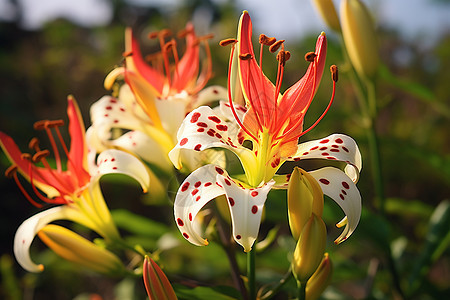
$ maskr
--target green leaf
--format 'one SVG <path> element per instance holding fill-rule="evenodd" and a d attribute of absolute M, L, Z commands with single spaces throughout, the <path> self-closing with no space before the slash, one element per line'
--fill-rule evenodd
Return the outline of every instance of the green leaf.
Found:
<path fill-rule="evenodd" d="M 115 210 L 111 211 L 112 216 L 115 223 L 119 228 L 126 230 L 133 234 L 147 237 L 151 237 L 157 239 L 165 233 L 170 231 L 169 227 L 164 224 L 157 222 L 139 215 L 133 213 L 127 210 L 120 209 Z"/>
<path fill-rule="evenodd" d="M 441 256 L 444 251 L 450 244 L 450 201 L 445 200 L 438 205 L 434 211 L 430 219 L 428 232 L 426 236 L 425 244 L 420 256 L 416 261 L 416 263 L 409 278 L 409 282 L 411 289 L 411 294 L 420 287 L 423 278 L 427 273 L 433 263 Z"/>
<path fill-rule="evenodd" d="M 173 286 L 179 300 L 208 300 L 212 299 L 217 300 L 225 300 L 242 299 L 238 291 L 231 287 L 226 286 L 206 287 L 199 287 L 191 288 L 177 284 L 174 284 Z"/>

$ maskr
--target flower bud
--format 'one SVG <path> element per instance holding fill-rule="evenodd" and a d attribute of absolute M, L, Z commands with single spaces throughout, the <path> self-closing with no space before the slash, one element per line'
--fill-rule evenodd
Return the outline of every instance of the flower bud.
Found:
<path fill-rule="evenodd" d="M 318 299 L 330 282 L 332 275 L 332 263 L 329 257 L 328 253 L 325 253 L 323 258 L 319 266 L 315 272 L 307 282 L 306 289 L 306 299 L 311 300 Z"/>
<path fill-rule="evenodd" d="M 328 27 L 337 32 L 341 32 L 341 28 L 338 16 L 334 5 L 332 1 L 333 0 L 312 0 L 313 4 Z"/>
<path fill-rule="evenodd" d="M 359 0 L 342 0 L 340 8 L 340 14 L 342 30 L 345 46 L 347 50 L 350 61 L 360 76 L 370 78 L 375 75 L 378 67 L 379 60 L 375 29 L 372 17 L 364 4 Z"/>
<path fill-rule="evenodd" d="M 150 258 L 147 255 L 144 260 L 143 269 L 143 278 L 146 290 L 150 300 L 176 300 L 177 298 L 173 289 L 169 281 L 164 273 L 156 263 Z"/>
<path fill-rule="evenodd" d="M 111 252 L 93 243 L 70 230 L 57 225 L 50 224 L 42 228 L 38 233 L 39 238 L 51 249 L 57 254 L 63 258 L 73 263 L 90 269 L 99 273 L 108 274 L 119 274 L 124 271 L 123 264 L 117 256 Z"/>
<path fill-rule="evenodd" d="M 318 218 L 322 216 L 324 202 L 323 199 L 323 193 L 317 181 L 307 172 L 297 167 L 296 167 L 291 175 L 288 186 L 288 213 L 290 229 L 294 239 L 298 240 L 301 232 L 304 226 L 313 212 Z"/>
<path fill-rule="evenodd" d="M 326 227 L 322 219 L 314 214 L 312 214 L 302 231 L 294 252 L 292 266 L 293 273 L 296 278 L 301 284 L 305 284 L 317 269 L 323 257 L 326 244 Z"/>

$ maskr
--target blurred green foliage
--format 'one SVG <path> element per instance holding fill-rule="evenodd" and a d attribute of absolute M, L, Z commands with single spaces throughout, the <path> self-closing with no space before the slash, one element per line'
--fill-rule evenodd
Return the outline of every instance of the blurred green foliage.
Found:
<path fill-rule="evenodd" d="M 405 299 L 446 299 L 450 294 L 450 217 L 448 200 L 450 195 L 450 142 L 449 138 L 450 98 L 450 33 L 442 37 L 434 47 L 426 50 L 402 39 L 400 32 L 385 28 L 380 34 L 380 51 L 383 63 L 377 87 L 379 115 L 377 128 L 381 146 L 381 155 L 387 199 L 385 216 L 378 215 L 373 202 L 374 196 L 366 137 L 357 103 L 337 39 L 330 33 L 327 65 L 337 64 L 341 71 L 335 101 L 329 113 L 313 131 L 304 137 L 308 140 L 339 132 L 352 136 L 359 143 L 365 164 L 358 186 L 362 194 L 364 210 L 360 224 L 350 240 L 336 247 L 332 242 L 338 231 L 331 225 L 342 217 L 333 201 L 326 201 L 324 218 L 328 226 L 330 240 L 327 249 L 333 261 L 335 271 L 331 285 L 323 295 L 323 299 L 402 299 L 394 290 L 393 275 L 388 257 L 392 257 Z M 24 150 L 32 134 L 32 125 L 36 120 L 65 116 L 67 94 L 73 94 L 79 103 L 87 126 L 89 122 L 89 106 L 107 92 L 103 88 L 103 78 L 115 65 L 120 64 L 123 50 L 123 32 L 126 25 L 148 31 L 168 27 L 176 31 L 182 28 L 196 9 L 203 8 L 213 18 L 209 30 L 217 33 L 211 44 L 215 76 L 209 84 L 226 84 L 229 50 L 216 45 L 220 39 L 234 36 L 240 10 L 231 3 L 216 4 L 208 1 L 187 1 L 174 12 L 154 7 L 140 7 L 114 0 L 114 17 L 109 25 L 95 28 L 82 28 L 62 19 L 46 24 L 40 31 L 26 31 L 20 28 L 18 21 L 0 24 L 0 115 L 0 129 L 12 136 Z M 112 178 L 102 184 L 114 218 L 126 238 L 139 243 L 159 258 L 158 262 L 167 273 L 181 299 L 232 299 L 236 297 L 228 271 L 228 262 L 217 236 L 211 235 L 209 247 L 199 248 L 185 242 L 176 231 L 170 208 L 142 204 L 139 192 L 130 195 L 128 182 L 118 186 Z M 104 278 L 73 266 L 60 259 L 37 240 L 33 243 L 33 257 L 48 266 L 43 274 L 28 274 L 13 262 L 12 245 L 15 230 L 23 220 L 37 211 L 24 198 L 12 181 L 1 178 L 2 199 L 0 203 L 1 247 L 0 272 L 2 277 L 0 296 L 5 299 L 94 299 L 91 295 L 99 295 L 104 299 L 145 299 L 145 292 L 140 278 Z M 270 193 L 260 235 L 260 240 L 276 225 L 280 234 L 270 247 L 257 255 L 257 281 L 261 284 L 275 284 L 285 275 L 295 243 L 289 237 L 284 191 Z M 282 90 L 294 83 L 307 68 L 302 55 L 313 48 L 316 34 L 301 40 L 289 40 L 287 46 L 293 55 L 287 66 Z M 305 124 L 312 124 L 327 105 L 332 86 L 330 76 L 324 76 L 315 100 L 306 117 Z M 275 60 L 265 59 L 265 71 L 271 79 L 276 75 Z M 245 255 L 236 247 L 237 262 L 241 270 L 245 270 Z M 284 299 L 294 283 L 287 283 L 277 299 Z M 395 58 L 407 51 L 408 63 L 401 63 Z M 0 161 L 2 171 L 9 166 L 3 154 Z M 302 167 L 314 168 L 314 162 Z"/>

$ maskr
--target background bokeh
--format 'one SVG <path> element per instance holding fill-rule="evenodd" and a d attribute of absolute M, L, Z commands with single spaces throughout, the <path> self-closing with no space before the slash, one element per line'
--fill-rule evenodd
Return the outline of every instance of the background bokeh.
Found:
<path fill-rule="evenodd" d="M 419 299 L 444 299 L 450 295 L 449 214 L 435 209 L 447 205 L 450 194 L 450 86 L 450 2 L 441 0 L 385 1 L 365 1 L 373 12 L 376 20 L 380 55 L 382 63 L 377 84 L 378 108 L 378 129 L 386 197 L 386 215 L 379 216 L 375 205 L 367 142 L 355 93 L 348 78 L 338 37 L 328 30 L 308 1 L 272 1 L 262 4 L 258 1 L 189 0 L 185 1 L 92 0 L 76 1 L 76 6 L 65 1 L 36 1 L 2 0 L 0 7 L 0 129 L 15 138 L 21 148 L 25 150 L 29 140 L 36 135 L 31 126 L 37 120 L 66 118 L 66 96 L 72 94 L 77 99 L 87 126 L 89 122 L 89 106 L 109 91 L 103 89 L 103 78 L 122 60 L 124 27 L 131 26 L 142 32 L 143 45 L 149 47 L 144 34 L 161 28 L 182 29 L 187 21 L 192 20 L 199 34 L 214 33 L 211 44 L 215 77 L 209 83 L 225 85 L 226 81 L 229 50 L 217 46 L 221 39 L 235 36 L 237 20 L 243 8 L 249 10 L 254 22 L 254 32 L 287 39 L 286 47 L 293 55 L 287 65 L 282 91 L 290 86 L 302 75 L 307 66 L 303 54 L 313 49 L 317 35 L 326 30 L 329 41 L 327 65 L 336 64 L 341 70 L 335 101 L 329 113 L 314 130 L 304 136 L 305 141 L 337 132 L 348 134 L 358 142 L 363 156 L 364 167 L 358 185 L 363 198 L 364 213 L 360 224 L 351 239 L 338 246 L 329 243 L 328 249 L 335 263 L 335 274 L 325 299 L 399 298 L 399 294 L 393 292 L 392 273 L 385 255 L 387 246 L 393 257 L 402 281 L 419 281 L 416 293 L 409 297 Z M 28 274 L 17 265 L 12 254 L 12 245 L 15 231 L 22 221 L 37 211 L 22 195 L 11 179 L 0 178 L 1 197 L 0 206 L 0 268 L 1 274 L 0 299 L 86 299 L 93 293 L 107 299 L 144 299 L 144 291 L 140 279 L 106 279 L 74 268 L 56 257 L 37 240 L 32 246 L 36 249 L 36 257 L 51 266 L 41 275 Z M 142 204 L 138 187 L 130 194 L 130 182 L 118 182 L 113 179 L 104 181 L 105 198 L 122 227 L 140 236 L 152 249 L 164 231 L 174 229 L 171 212 L 157 205 Z M 195 248 L 197 254 L 193 254 L 192 246 L 184 244 L 161 255 L 172 281 L 194 287 L 201 281 L 213 286 L 228 282 L 227 263 L 220 248 L 213 243 L 209 247 Z M 265 283 L 280 277 L 289 265 L 286 253 L 293 241 L 281 240 L 258 261 L 259 283 Z M 277 225 L 287 232 L 286 215 L 277 213 L 284 210 L 283 194 L 271 193 L 261 236 Z M 327 105 L 331 92 L 331 79 L 326 74 L 306 118 L 307 125 L 313 123 Z M 338 234 L 332 225 L 340 217 L 338 209 L 327 200 L 325 219 L 332 240 Z M 123 209 L 143 217 L 137 220 L 136 228 L 127 228 L 126 213 Z M 265 59 L 265 71 L 271 79 L 275 77 L 275 60 Z M 0 168 L 3 172 L 10 165 L 5 156 L 0 154 Z M 433 227 L 436 223 L 440 230 L 433 241 Z M 417 271 L 417 278 L 406 278 Z M 238 255 L 238 261 L 243 263 L 245 258 Z"/>

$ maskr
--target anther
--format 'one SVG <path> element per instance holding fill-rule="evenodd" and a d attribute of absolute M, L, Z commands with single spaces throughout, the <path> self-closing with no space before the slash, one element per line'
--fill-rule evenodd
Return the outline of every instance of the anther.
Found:
<path fill-rule="evenodd" d="M 161 58 L 162 54 L 161 52 L 157 52 L 155 53 L 149 54 L 144 57 L 145 61 L 150 62 L 152 62 L 156 60 Z"/>
<path fill-rule="evenodd" d="M 208 34 L 207 34 L 203 36 L 198 37 L 198 40 L 200 41 L 209 40 L 207 39 L 212 39 L 214 36 L 214 34 L 212 33 Z"/>
<path fill-rule="evenodd" d="M 338 81 L 338 69 L 336 65 L 332 65 L 330 68 L 330 70 L 332 78 L 333 81 L 336 82 Z"/>
<path fill-rule="evenodd" d="M 241 54 L 240 53 L 239 58 L 243 60 L 248 60 L 253 58 L 253 55 L 249 53 L 245 53 L 247 54 Z"/>
<path fill-rule="evenodd" d="M 162 38 L 168 37 L 168 36 L 172 35 L 172 34 L 171 30 L 167 29 L 164 29 L 159 32 L 159 36 Z"/>
<path fill-rule="evenodd" d="M 126 58 L 132 56 L 133 54 L 134 53 L 130 50 L 131 51 L 126 51 L 122 53 L 122 56 Z"/>
<path fill-rule="evenodd" d="M 275 42 L 269 47 L 269 51 L 272 53 L 276 52 L 284 42 L 286 40 L 279 40 Z"/>
<path fill-rule="evenodd" d="M 184 29 L 182 30 L 181 30 L 177 33 L 177 37 L 179 38 L 183 38 L 187 36 L 191 31 L 192 30 Z"/>
<path fill-rule="evenodd" d="M 36 151 L 39 151 L 39 139 L 36 137 L 35 137 L 31 139 L 28 145 L 29 149 L 32 149 Z"/>
<path fill-rule="evenodd" d="M 286 61 L 290 58 L 290 53 L 291 52 L 282 50 L 280 51 L 279 51 L 276 57 L 277 61 L 279 61 L 280 64 L 284 66 Z"/>
<path fill-rule="evenodd" d="M 45 124 L 47 128 L 49 128 L 60 127 L 64 125 L 64 121 L 62 120 L 52 120 L 54 121 L 49 121 Z"/>
<path fill-rule="evenodd" d="M 32 160 L 34 163 L 39 162 L 44 158 L 50 155 L 50 154 L 49 150 L 44 150 L 37 152 L 32 158 Z"/>
<path fill-rule="evenodd" d="M 8 178 L 12 178 L 16 173 L 18 168 L 17 165 L 11 165 L 5 172 L 5 176 Z"/>
<path fill-rule="evenodd" d="M 220 46 L 228 46 L 228 45 L 237 43 L 238 41 L 237 39 L 229 38 L 227 39 L 221 40 L 219 43 Z"/>
<path fill-rule="evenodd" d="M 157 31 L 153 32 L 150 32 L 148 35 L 149 40 L 150 39 L 154 39 L 158 37 L 159 32 Z"/>
<path fill-rule="evenodd" d="M 35 122 L 33 126 L 34 129 L 37 130 L 41 130 L 45 129 L 45 123 L 49 120 L 41 120 L 36 122 Z"/>
<path fill-rule="evenodd" d="M 313 52 L 309 52 L 305 54 L 305 60 L 309 62 L 314 62 L 315 57 L 317 57 L 317 55 Z"/>
<path fill-rule="evenodd" d="M 32 159 L 32 158 L 31 154 L 27 153 L 22 153 L 21 155 L 21 159 L 24 160 L 26 160 L 31 161 Z"/>
<path fill-rule="evenodd" d="M 173 47 L 176 47 L 176 43 L 175 40 L 172 40 L 168 42 L 164 45 L 162 50 L 165 52 L 167 52 L 171 51 Z"/>
<path fill-rule="evenodd" d="M 259 43 L 265 45 L 270 46 L 276 42 L 276 38 L 274 37 L 267 37 L 266 35 L 262 34 L 260 34 L 259 39 Z"/>

